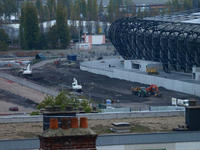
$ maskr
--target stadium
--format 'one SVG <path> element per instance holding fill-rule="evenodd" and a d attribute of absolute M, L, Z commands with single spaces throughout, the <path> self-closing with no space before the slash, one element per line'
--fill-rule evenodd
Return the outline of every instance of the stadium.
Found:
<path fill-rule="evenodd" d="M 115 22 L 111 25 L 109 33 L 109 37 L 112 43 L 116 49 L 123 58 L 127 60 L 137 59 L 148 60 L 152 61 L 161 62 L 163 66 L 163 70 L 166 72 L 170 72 L 170 70 L 186 72 L 191 72 L 193 66 L 200 66 L 200 14 L 199 10 L 193 10 L 191 11 L 183 12 L 171 15 L 166 15 L 146 18 L 142 19 L 132 18 L 123 18 Z"/>

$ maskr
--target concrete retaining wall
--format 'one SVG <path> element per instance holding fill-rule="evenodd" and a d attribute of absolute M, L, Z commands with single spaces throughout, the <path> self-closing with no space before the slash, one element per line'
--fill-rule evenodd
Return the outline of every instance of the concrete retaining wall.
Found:
<path fill-rule="evenodd" d="M 138 112 L 122 113 L 104 113 L 106 114 L 102 113 L 96 114 L 97 113 L 93 114 L 92 113 L 90 114 L 78 114 L 78 117 L 87 117 L 89 119 L 100 119 L 98 120 L 105 119 L 103 120 L 108 119 L 114 119 L 131 118 L 139 118 L 156 117 L 161 117 L 178 116 L 184 116 L 185 112 L 183 111 L 162 111 L 164 112 L 160 111 L 160 112 L 147 111 L 145 112 Z"/>
<path fill-rule="evenodd" d="M 161 77 L 148 75 L 135 72 L 128 70 L 124 70 L 115 68 L 111 68 L 110 70 L 107 69 L 97 68 L 85 65 L 83 62 L 80 66 L 80 69 L 84 71 L 86 71 L 97 74 L 107 76 L 111 78 L 115 78 L 129 81 L 142 83 L 145 84 L 152 85 L 150 84 L 155 84 L 159 86 L 159 87 L 163 87 L 170 90 L 176 91 L 193 95 L 198 96 L 200 96 L 200 84 L 191 83 L 178 80 L 175 80 Z"/>
<path fill-rule="evenodd" d="M 139 112 L 121 113 L 98 113 L 84 114 L 80 114 L 76 115 L 80 118 L 81 117 L 86 117 L 89 119 L 96 119 L 100 120 L 105 119 L 103 120 L 110 119 L 114 119 L 131 118 L 139 118 L 156 117 L 162 117 L 179 116 L 184 116 L 185 112 L 183 111 L 162 111 L 158 112 L 154 111 L 148 111 L 144 112 Z M 41 115 L 37 116 L 10 116 L 0 117 L 0 123 L 14 123 L 31 122 L 42 122 L 43 120 L 43 116 Z"/>
<path fill-rule="evenodd" d="M 42 122 L 43 120 L 43 116 L 41 115 L 39 116 L 10 116 L 0 117 L 0 123 L 16 123 L 31 122 Z"/>

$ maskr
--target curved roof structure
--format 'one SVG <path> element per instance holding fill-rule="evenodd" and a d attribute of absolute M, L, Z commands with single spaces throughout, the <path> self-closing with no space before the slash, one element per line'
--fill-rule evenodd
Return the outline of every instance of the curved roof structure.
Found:
<path fill-rule="evenodd" d="M 172 69 L 178 71 L 191 72 L 193 65 L 200 66 L 200 23 L 189 22 L 189 20 L 193 19 L 193 14 L 191 18 L 186 17 L 187 21 L 183 19 L 179 21 L 177 20 L 171 20 L 170 17 L 157 19 L 151 18 L 140 19 L 134 18 L 123 18 L 116 21 L 111 25 L 109 32 L 109 37 L 112 43 L 115 47 L 121 56 L 125 59 L 141 59 L 155 61 L 163 63 L 163 67 L 166 72 Z"/>

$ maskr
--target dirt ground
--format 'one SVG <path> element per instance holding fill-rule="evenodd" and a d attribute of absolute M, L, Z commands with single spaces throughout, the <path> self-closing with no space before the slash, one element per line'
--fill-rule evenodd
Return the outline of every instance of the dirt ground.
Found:
<path fill-rule="evenodd" d="M 0 113 L 1 115 L 5 114 L 24 113 L 28 113 L 33 111 L 36 109 L 36 105 L 44 99 L 45 95 L 45 94 L 27 87 L 21 85 L 6 79 L 0 78 Z M 18 107 L 19 111 L 14 112 L 9 110 L 10 107 Z"/>
<path fill-rule="evenodd" d="M 183 125 L 184 123 L 184 117 L 161 117 L 159 118 L 145 118 L 125 119 L 121 119 L 101 120 L 89 120 L 89 127 L 99 134 L 114 134 L 114 133 L 110 131 L 113 122 L 129 122 L 131 125 L 131 133 L 142 133 L 163 132 L 167 132 L 171 131 L 179 125 Z M 33 138 L 38 136 L 38 134 L 42 133 L 42 126 L 43 128 L 42 122 L 37 122 L 39 123 L 18 123 L 0 124 L 0 139 L 16 139 Z"/>
<path fill-rule="evenodd" d="M 42 66 L 43 62 L 36 64 L 36 68 L 33 68 L 33 77 L 26 77 L 27 80 L 31 81 L 48 88 L 59 90 L 70 90 L 71 86 L 74 76 L 83 87 L 83 95 L 89 99 L 93 99 L 98 103 L 103 103 L 107 99 L 111 99 L 115 101 L 119 101 L 121 103 L 116 105 L 123 107 L 132 107 L 133 110 L 142 110 L 146 109 L 150 106 L 164 106 L 171 105 L 171 97 L 176 97 L 194 99 L 198 99 L 190 95 L 172 91 L 161 88 L 160 89 L 162 96 L 161 98 L 154 97 L 154 96 L 142 98 L 132 95 L 130 88 L 136 86 L 148 86 L 142 84 L 130 82 L 123 80 L 115 79 L 82 71 L 79 69 L 79 65 L 68 65 L 65 61 L 58 67 L 51 63 Z M 67 54 L 77 54 L 79 59 L 81 58 L 81 60 L 88 58 L 97 58 L 100 56 L 109 56 L 114 54 L 114 50 L 108 46 L 99 46 L 92 49 L 92 51 L 80 51 L 73 49 L 69 50 L 35 51 L 28 52 L 24 51 L 15 51 L 5 52 L 1 53 L 1 57 L 17 57 L 34 56 L 39 52 L 43 53 L 46 57 L 61 57 L 65 58 Z M 14 95 L 18 95 L 26 99 L 33 100 L 36 104 L 42 101 L 45 95 L 40 92 L 20 85 L 0 78 L 0 89 L 7 91 L 14 94 Z M 3 70 L 7 73 L 10 73 L 17 76 L 18 73 L 10 70 Z"/>
<path fill-rule="evenodd" d="M 116 79 L 94 74 L 80 70 L 78 64 L 70 66 L 64 61 L 58 68 L 52 63 L 40 67 L 33 70 L 33 77 L 27 77 L 27 79 L 31 81 L 46 87 L 58 90 L 70 90 L 71 86 L 74 76 L 83 87 L 83 95 L 94 100 L 98 103 L 102 103 L 107 99 L 111 99 L 116 101 L 119 100 L 121 106 L 130 107 L 138 106 L 142 108 L 150 106 L 164 106 L 171 105 L 171 97 L 178 97 L 191 98 L 196 99 L 196 97 L 186 94 L 172 91 L 161 88 L 159 89 L 163 97 L 155 97 L 153 96 L 142 98 L 132 95 L 130 88 L 134 86 L 148 86 L 138 83 L 128 82 L 128 81 Z"/>
<path fill-rule="evenodd" d="M 5 114 L 22 113 L 26 113 L 24 112 L 28 113 L 33 111 L 34 110 L 35 110 L 37 103 L 36 103 L 29 99 L 22 97 L 18 95 L 16 95 L 8 91 L 0 89 L 0 113 L 1 115 Z M 9 111 L 10 106 L 11 107 L 18 107 L 19 111 L 13 112 L 14 111 Z"/>

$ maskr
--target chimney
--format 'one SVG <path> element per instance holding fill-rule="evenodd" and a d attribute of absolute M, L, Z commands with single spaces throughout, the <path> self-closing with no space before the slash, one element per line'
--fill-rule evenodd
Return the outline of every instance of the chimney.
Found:
<path fill-rule="evenodd" d="M 61 122 L 61 124 L 59 128 L 59 123 L 57 118 L 50 118 L 49 121 L 50 124 L 48 129 L 44 130 L 44 132 L 39 136 L 40 142 L 40 150 L 89 150 L 96 150 L 96 142 L 97 134 L 92 131 L 92 130 L 88 128 L 88 119 L 85 117 L 80 118 L 80 127 L 78 118 L 73 116 L 71 117 L 67 116 L 67 117 L 60 118 Z"/>

